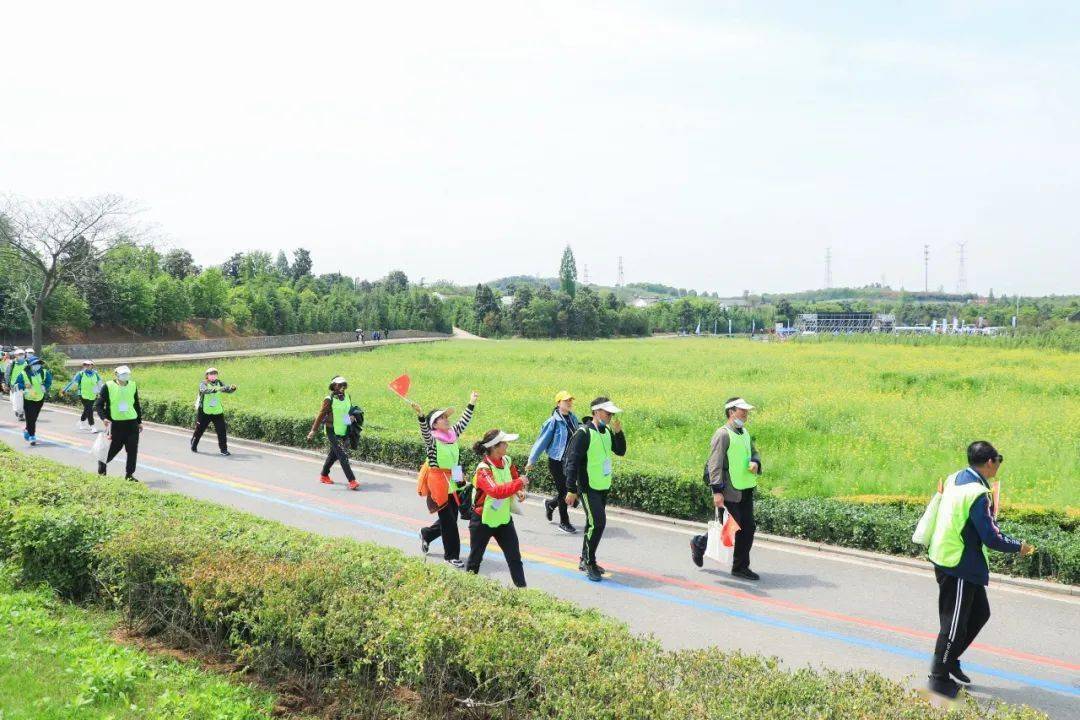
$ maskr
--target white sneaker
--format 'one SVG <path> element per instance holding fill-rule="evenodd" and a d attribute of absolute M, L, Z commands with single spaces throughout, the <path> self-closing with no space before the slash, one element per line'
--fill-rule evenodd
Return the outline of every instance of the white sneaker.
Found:
<path fill-rule="evenodd" d="M 89 432 L 92 434 L 97 434 L 100 432 L 100 428 L 96 425 L 92 425 L 94 426 L 89 426 Z"/>
<path fill-rule="evenodd" d="M 77 429 L 85 431 L 89 429 L 89 426 L 87 422 L 83 420 L 80 420 L 77 425 Z"/>

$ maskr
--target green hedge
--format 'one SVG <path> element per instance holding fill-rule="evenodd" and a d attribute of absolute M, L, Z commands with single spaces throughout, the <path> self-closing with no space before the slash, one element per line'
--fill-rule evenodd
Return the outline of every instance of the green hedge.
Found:
<path fill-rule="evenodd" d="M 655 639 L 635 637 L 623 623 L 533 590 L 515 591 L 487 579 L 453 571 L 374 544 L 318 536 L 185 496 L 152 492 L 118 479 L 103 479 L 0 447 L 0 558 L 16 566 L 24 582 L 46 581 L 71 598 L 99 597 L 121 609 L 135 629 L 173 641 L 225 652 L 266 679 L 325 693 L 324 700 L 341 704 L 370 702 L 392 689 L 409 689 L 422 699 L 425 714 L 461 717 L 643 719 L 727 718 L 785 720 L 796 717 L 908 720 L 947 717 L 917 694 L 876 674 L 780 669 L 775 660 L 709 650 L 666 652 Z M 1032 709 L 1001 705 L 987 712 L 969 698 L 950 717 L 971 720 L 991 714 L 1001 720 L 1030 720 L 1046 717 Z M 47 549 L 59 541 L 64 552 Z"/>
<path fill-rule="evenodd" d="M 786 499 L 762 494 L 757 503 L 757 523 L 763 532 L 872 551 L 919 557 L 924 550 L 909 541 L 922 509 L 922 503 L 903 498 L 883 503 L 866 503 L 820 498 Z M 1007 508 L 1001 520 L 1002 531 L 1035 544 L 1039 551 L 1027 558 L 991 552 L 991 570 L 1024 577 L 1048 579 L 1070 584 L 1080 584 L 1080 517 L 1055 511 L 1027 508 L 1015 511 Z M 712 516 L 711 493 L 700 479 L 677 476 L 628 475 L 619 473 L 611 491 L 612 504 L 665 516 L 702 521 Z M 311 443 L 306 439 L 311 420 L 293 415 L 257 413 L 236 408 L 227 415 L 231 435 L 296 447 L 322 447 L 321 436 Z M 409 469 L 417 467 L 424 451 L 419 437 L 414 441 L 387 440 L 369 432 L 362 435 L 359 448 L 350 454 L 361 460 Z M 143 411 L 148 420 L 184 427 L 194 426 L 194 410 L 190 403 L 148 399 L 143 400 Z M 551 490 L 553 485 L 545 464 L 540 463 L 531 475 L 538 490 Z M 463 448 L 463 462 L 470 467 L 478 462 L 469 449 Z"/>

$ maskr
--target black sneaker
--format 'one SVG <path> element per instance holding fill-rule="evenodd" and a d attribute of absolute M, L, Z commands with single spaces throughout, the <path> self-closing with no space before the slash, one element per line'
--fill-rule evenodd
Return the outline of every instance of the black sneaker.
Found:
<path fill-rule="evenodd" d="M 107 472 L 106 468 L 106 464 L 98 461 L 98 476 L 106 476 Z"/>
<path fill-rule="evenodd" d="M 128 475 L 125 479 L 131 482 L 139 483 L 140 481 L 135 477 L 132 475 Z"/>
<path fill-rule="evenodd" d="M 960 682 L 966 684 L 971 684 L 971 679 L 962 670 L 959 661 L 956 661 L 947 667 L 948 673 L 954 678 Z"/>
<path fill-rule="evenodd" d="M 226 449 L 227 450 L 221 450 L 220 453 L 223 456 L 231 456 L 231 452 Z"/>
<path fill-rule="evenodd" d="M 461 570 L 465 566 L 463 561 L 457 558 L 451 559 L 445 559 L 445 562 L 454 567 Z"/>
<path fill-rule="evenodd" d="M 703 567 L 704 551 L 698 547 L 698 545 L 691 539 L 690 544 L 692 562 L 699 568 Z"/>
<path fill-rule="evenodd" d="M 555 506 L 550 499 L 544 501 L 546 520 L 552 523 Z"/>
<path fill-rule="evenodd" d="M 193 444 L 189 446 L 192 453 L 198 453 L 197 446 Z"/>
<path fill-rule="evenodd" d="M 601 582 L 603 573 L 601 568 L 595 564 L 589 564 L 585 570 L 588 580 L 594 582 Z"/>
<path fill-rule="evenodd" d="M 731 574 L 736 577 L 747 580 L 753 581 L 757 581 L 761 578 L 758 574 L 748 568 L 744 569 L 738 570 L 733 570 Z"/>
<path fill-rule="evenodd" d="M 563 532 L 569 534 L 576 534 L 577 530 L 572 524 L 568 523 L 559 523 L 558 529 Z"/>
<path fill-rule="evenodd" d="M 601 575 L 606 574 L 606 570 L 602 567 L 595 563 L 590 564 L 592 565 L 587 565 L 584 560 L 579 560 L 579 570 L 587 573 L 590 567 L 596 570 Z"/>
<path fill-rule="evenodd" d="M 937 694 L 942 695 L 951 699 L 955 699 L 959 693 L 960 687 L 957 683 L 947 676 L 943 677 L 931 674 L 928 677 L 928 686 L 931 691 Z"/>
<path fill-rule="evenodd" d="M 428 554 L 429 549 L 430 545 L 429 541 L 427 541 L 422 531 L 420 532 L 421 546 L 421 550 L 424 555 Z"/>

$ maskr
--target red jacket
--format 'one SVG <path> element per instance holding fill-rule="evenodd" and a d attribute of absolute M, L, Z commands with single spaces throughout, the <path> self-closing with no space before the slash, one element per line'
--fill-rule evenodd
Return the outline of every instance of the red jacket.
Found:
<path fill-rule="evenodd" d="M 478 513 L 482 512 L 485 500 L 489 496 L 495 499 L 505 499 L 511 497 L 524 488 L 524 484 L 519 476 L 517 467 L 511 463 L 510 470 L 512 481 L 508 483 L 496 484 L 492 471 L 486 467 L 479 467 L 476 474 L 475 483 L 476 492 L 474 500 L 474 507 Z M 486 456 L 483 461 L 502 470 L 505 459 L 498 461 Z"/>

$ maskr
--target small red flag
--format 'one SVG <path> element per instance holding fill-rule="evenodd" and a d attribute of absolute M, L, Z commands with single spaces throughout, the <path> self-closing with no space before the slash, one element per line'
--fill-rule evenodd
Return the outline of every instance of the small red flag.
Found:
<path fill-rule="evenodd" d="M 395 379 L 389 383 L 389 388 L 398 395 L 403 398 L 407 398 L 410 387 L 411 381 L 408 375 L 404 374 Z"/>

